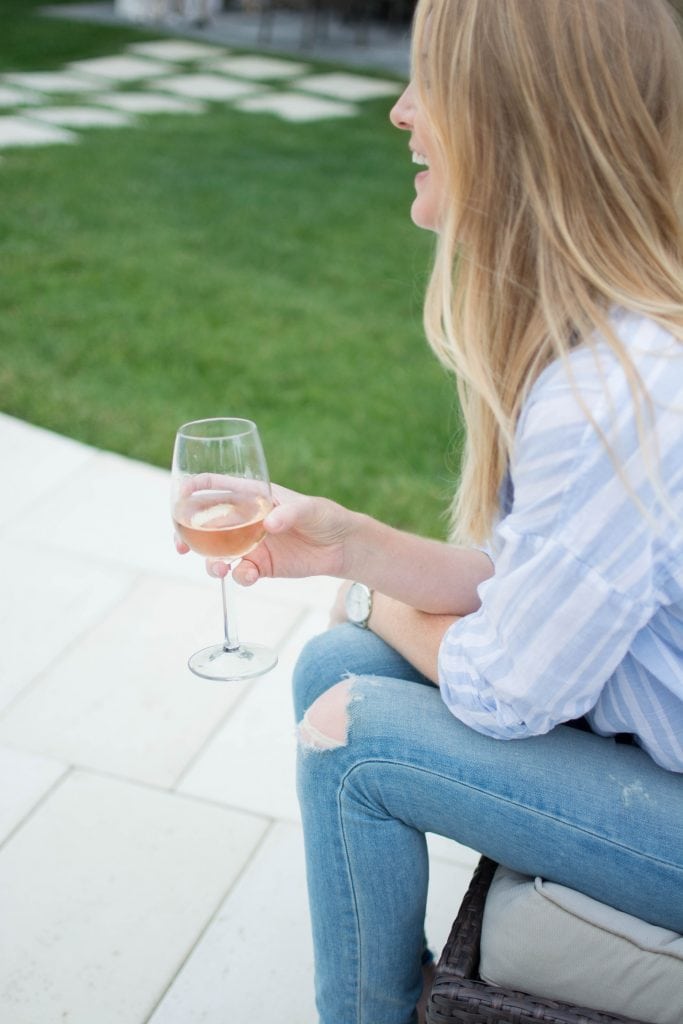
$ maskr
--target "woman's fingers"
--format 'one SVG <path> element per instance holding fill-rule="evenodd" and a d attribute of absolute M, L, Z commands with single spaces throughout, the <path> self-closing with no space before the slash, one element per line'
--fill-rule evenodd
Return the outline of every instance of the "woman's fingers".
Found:
<path fill-rule="evenodd" d="M 259 580 L 261 574 L 258 565 L 247 556 L 233 569 L 233 579 L 241 586 L 247 587 L 252 585 Z"/>
<path fill-rule="evenodd" d="M 308 496 L 274 485 L 273 490 L 274 506 L 264 520 L 265 537 L 233 570 L 235 581 L 244 586 L 250 586 L 261 578 L 277 576 L 289 578 L 323 574 L 338 575 L 343 564 L 343 553 L 349 526 L 349 511 L 328 499 Z M 231 569 L 222 560 L 206 559 L 206 566 L 209 576 L 222 579 Z M 175 541 L 177 551 L 183 555 L 190 549 L 177 535 Z M 209 475 L 195 479 L 205 484 L 215 483 L 217 478 Z"/>
<path fill-rule="evenodd" d="M 220 579 L 228 575 L 230 571 L 230 565 L 222 560 L 218 560 L 206 559 L 206 570 L 209 576 Z"/>

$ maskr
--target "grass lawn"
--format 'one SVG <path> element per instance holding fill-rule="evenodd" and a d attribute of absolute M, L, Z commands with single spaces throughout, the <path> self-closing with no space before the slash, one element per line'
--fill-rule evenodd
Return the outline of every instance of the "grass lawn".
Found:
<path fill-rule="evenodd" d="M 359 118 L 296 125 L 214 104 L 205 116 L 149 116 L 139 127 L 91 130 L 79 145 L 5 151 L 0 167 L 0 337 L 0 408 L 8 413 L 90 443 L 160 465 L 168 465 L 176 426 L 193 417 L 234 414 L 254 418 L 261 428 L 273 478 L 294 488 L 323 493 L 404 527 L 439 536 L 457 464 L 457 416 L 452 385 L 428 349 L 421 330 L 421 303 L 433 242 L 411 225 L 412 172 L 405 140 L 387 122 L 388 101 L 366 103 Z M 121 52 L 126 43 L 161 35 L 36 17 L 34 0 L 4 0 L 0 71 L 57 68 L 69 60 Z"/>

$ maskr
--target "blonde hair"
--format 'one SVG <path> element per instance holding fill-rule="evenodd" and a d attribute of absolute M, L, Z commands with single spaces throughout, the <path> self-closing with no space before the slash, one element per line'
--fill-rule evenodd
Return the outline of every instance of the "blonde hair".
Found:
<path fill-rule="evenodd" d="M 425 327 L 429 341 L 443 362 L 456 372 L 467 439 L 454 509 L 454 532 L 458 540 L 480 542 L 487 537 L 499 513 L 499 493 L 509 464 L 518 415 L 534 381 L 548 364 L 601 333 L 624 366 L 634 398 L 641 388 L 637 371 L 607 320 L 614 304 L 652 317 L 683 341 L 682 231 L 680 205 L 683 182 L 683 45 L 675 16 L 664 0 L 418 0 L 413 33 L 413 81 L 432 132 L 447 185 L 435 261 L 425 303 Z"/>

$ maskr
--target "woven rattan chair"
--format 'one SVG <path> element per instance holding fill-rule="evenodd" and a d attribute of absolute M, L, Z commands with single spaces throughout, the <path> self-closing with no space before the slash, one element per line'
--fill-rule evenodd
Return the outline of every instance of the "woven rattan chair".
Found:
<path fill-rule="evenodd" d="M 487 984 L 478 975 L 480 943 L 483 913 L 486 896 L 497 865 L 487 858 L 482 858 L 475 872 L 437 966 L 427 1006 L 427 1024 L 635 1024 L 649 1023 L 537 997 L 518 991 L 508 990 Z"/>

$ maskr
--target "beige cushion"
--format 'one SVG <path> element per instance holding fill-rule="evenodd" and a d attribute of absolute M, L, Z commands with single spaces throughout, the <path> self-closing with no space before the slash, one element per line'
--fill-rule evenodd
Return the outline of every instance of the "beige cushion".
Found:
<path fill-rule="evenodd" d="M 480 976 L 489 983 L 568 1003 L 658 1024 L 683 1024 L 683 936 L 648 924 L 558 884 L 522 876 L 499 865 L 487 895 L 482 925 Z"/>

